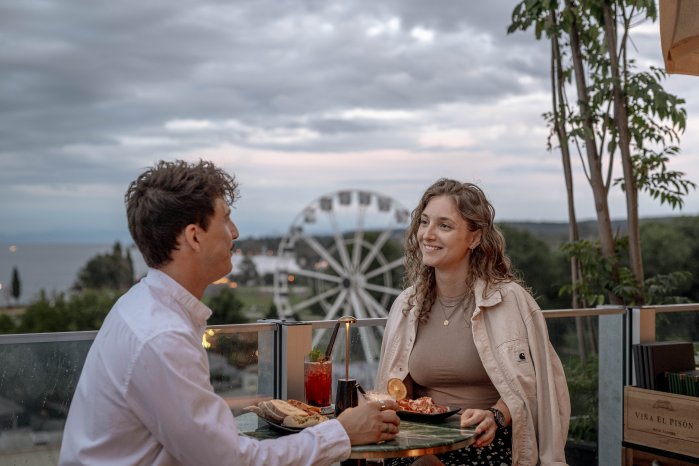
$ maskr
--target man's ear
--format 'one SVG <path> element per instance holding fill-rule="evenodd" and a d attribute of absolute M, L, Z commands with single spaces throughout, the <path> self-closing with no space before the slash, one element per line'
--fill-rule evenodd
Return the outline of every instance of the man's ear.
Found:
<path fill-rule="evenodd" d="M 195 224 L 188 224 L 185 228 L 182 234 L 183 242 L 183 246 L 189 247 L 192 251 L 198 252 L 201 246 L 199 238 L 200 228 Z"/>

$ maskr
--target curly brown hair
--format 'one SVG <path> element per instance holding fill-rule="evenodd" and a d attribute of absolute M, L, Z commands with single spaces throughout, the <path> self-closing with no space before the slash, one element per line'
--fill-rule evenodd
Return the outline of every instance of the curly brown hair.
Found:
<path fill-rule="evenodd" d="M 190 163 L 179 160 L 170 162 L 161 160 L 155 166 L 148 169 L 129 185 L 125 195 L 125 200 L 129 230 L 147 265 L 156 269 L 170 263 L 172 251 L 177 249 L 177 238 L 187 225 L 196 224 L 206 230 L 215 210 L 215 200 L 221 197 L 228 205 L 232 205 L 238 197 L 238 185 L 234 177 L 216 167 L 213 163 L 201 160 L 197 163 Z"/>
<path fill-rule="evenodd" d="M 476 279 L 483 279 L 488 286 L 503 282 L 521 282 L 512 269 L 511 262 L 505 251 L 505 241 L 503 235 L 494 223 L 495 210 L 479 187 L 471 183 L 463 183 L 442 177 L 427 189 L 411 215 L 411 222 L 406 232 L 405 243 L 405 282 L 413 287 L 412 293 L 407 300 L 403 312 L 407 313 L 411 307 L 418 306 L 418 319 L 425 320 L 436 298 L 436 292 L 434 268 L 423 264 L 417 234 L 423 212 L 431 199 L 440 196 L 450 196 L 455 202 L 458 210 L 471 231 L 482 230 L 480 242 L 469 254 L 469 274 L 466 280 L 468 289 L 472 289 Z"/>

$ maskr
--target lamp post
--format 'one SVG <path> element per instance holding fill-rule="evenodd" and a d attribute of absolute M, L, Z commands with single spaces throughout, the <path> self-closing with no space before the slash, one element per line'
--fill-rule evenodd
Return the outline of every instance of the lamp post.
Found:
<path fill-rule="evenodd" d="M 349 379 L 349 350 L 350 324 L 356 323 L 357 319 L 352 316 L 344 316 L 337 320 L 340 323 L 344 323 L 346 332 L 345 333 L 345 379 L 338 379 L 336 394 L 335 409 L 335 415 L 337 416 L 347 408 L 358 405 L 357 394 L 357 388 L 356 379 Z"/>

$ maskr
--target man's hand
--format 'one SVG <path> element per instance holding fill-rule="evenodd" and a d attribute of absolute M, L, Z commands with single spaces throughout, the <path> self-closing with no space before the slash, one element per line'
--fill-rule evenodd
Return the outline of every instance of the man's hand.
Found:
<path fill-rule="evenodd" d="M 391 440 L 398 434 L 400 420 L 395 411 L 397 407 L 396 403 L 391 401 L 371 401 L 354 408 L 349 408 L 342 412 L 337 419 L 342 425 L 347 433 L 352 445 L 359 445 L 368 444 Z"/>

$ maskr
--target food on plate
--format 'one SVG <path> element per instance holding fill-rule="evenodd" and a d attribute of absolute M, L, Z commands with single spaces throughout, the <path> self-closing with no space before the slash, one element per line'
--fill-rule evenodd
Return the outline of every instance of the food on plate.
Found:
<path fill-rule="evenodd" d="M 388 394 L 392 396 L 396 401 L 403 400 L 407 395 L 407 389 L 404 383 L 400 379 L 396 378 L 390 378 L 387 383 L 387 390 Z"/>
<path fill-rule="evenodd" d="M 302 410 L 311 415 L 321 412 L 321 408 L 307 404 L 298 400 L 293 399 L 289 399 L 288 402 L 289 404 Z"/>
<path fill-rule="evenodd" d="M 258 402 L 257 404 L 244 408 L 269 421 L 289 427 L 298 428 L 304 428 L 318 424 L 327 420 L 327 417 L 321 415 L 315 411 L 316 408 L 307 405 L 297 400 L 284 401 L 284 400 L 273 399 Z M 309 410 L 302 409 L 306 405 Z"/>
<path fill-rule="evenodd" d="M 253 412 L 257 415 L 276 422 L 282 422 L 288 415 L 309 415 L 304 411 L 294 406 L 283 400 L 273 399 L 258 402 L 257 406 L 250 406 L 245 409 Z"/>
<path fill-rule="evenodd" d="M 288 416 L 282 421 L 282 425 L 287 427 L 298 428 L 303 428 L 313 426 L 318 424 L 327 420 L 327 417 L 317 413 L 310 415 L 292 415 Z"/>
<path fill-rule="evenodd" d="M 407 411 L 424 414 L 439 414 L 447 412 L 449 408 L 446 406 L 435 404 L 432 398 L 427 396 L 425 396 L 414 400 L 408 399 L 403 399 L 396 402 L 402 410 Z"/>

